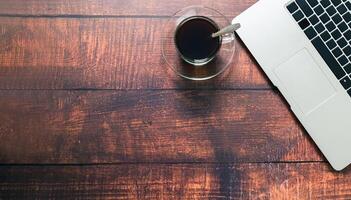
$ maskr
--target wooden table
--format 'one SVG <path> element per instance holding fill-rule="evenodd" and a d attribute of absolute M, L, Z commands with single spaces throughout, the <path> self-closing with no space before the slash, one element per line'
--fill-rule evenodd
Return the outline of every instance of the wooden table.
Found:
<path fill-rule="evenodd" d="M 21 199 L 38 198 L 49 199 L 54 198 L 131 199 L 334 199 L 338 197 L 351 198 L 351 171 L 347 169 L 340 173 L 334 172 L 291 112 L 280 94 L 270 83 L 243 44 L 239 41 L 234 59 L 228 72 L 212 81 L 194 82 L 181 79 L 169 70 L 161 57 L 160 30 L 171 14 L 183 7 L 194 4 L 202 4 L 219 10 L 231 19 L 253 4 L 256 0 L 173 0 L 169 1 L 157 0 L 58 0 L 54 1 L 34 0 L 0 0 L 0 199 L 17 198 Z"/>

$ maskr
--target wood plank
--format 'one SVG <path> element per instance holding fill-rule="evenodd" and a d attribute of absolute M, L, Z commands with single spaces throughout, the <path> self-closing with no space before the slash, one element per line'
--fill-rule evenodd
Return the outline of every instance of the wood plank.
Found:
<path fill-rule="evenodd" d="M 213 80 L 201 82 L 186 81 L 178 77 L 166 65 L 161 56 L 160 30 L 168 19 L 112 18 L 105 19 L 101 18 L 22 18 L 0 17 L 0 47 L 0 89 L 69 89 L 82 88 L 105 89 L 148 89 L 201 88 L 270 88 L 268 81 L 242 44 L 238 43 L 236 54 L 229 70 L 222 76 Z"/>
<path fill-rule="evenodd" d="M 8 91 L 2 90 L 0 96 L 0 163 L 102 163 L 147 162 L 266 162 L 289 161 L 318 161 L 323 159 L 307 135 L 298 124 L 279 95 L 271 91 L 173 91 L 145 91 L 141 90 L 129 91 L 46 91 L 39 90 L 27 91 Z"/>
<path fill-rule="evenodd" d="M 326 163 L 311 163 L 301 164 L 297 163 L 283 164 L 240 164 L 226 165 L 214 164 L 187 164 L 135 165 L 131 164 L 123 165 L 79 166 L 0 166 L 0 198 L 9 199 L 33 199 L 37 198 L 44 199 L 83 199 L 214 199 L 348 199 L 351 195 L 351 176 L 349 168 L 341 173 L 333 172 Z"/>
<path fill-rule="evenodd" d="M 143 1 L 139 0 L 131 0 L 127 1 L 121 0 L 58 0 L 54 1 L 36 0 L 14 0 L 8 1 L 4 0 L 0 0 L 0 15 L 8 14 L 29 15 L 34 15 L 32 16 L 40 15 L 55 16 L 59 15 L 100 16 L 147 16 L 170 16 L 178 10 L 184 7 L 192 5 L 204 5 L 218 10 L 229 17 L 235 16 L 256 2 L 256 0 L 239 0 L 235 1 L 227 0 L 216 1 L 208 0 L 174 0 L 170 1 L 154 0 Z"/>

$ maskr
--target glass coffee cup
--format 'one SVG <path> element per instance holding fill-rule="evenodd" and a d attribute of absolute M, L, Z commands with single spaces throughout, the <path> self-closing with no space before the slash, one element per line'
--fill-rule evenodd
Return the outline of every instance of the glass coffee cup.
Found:
<path fill-rule="evenodd" d="M 227 69 L 233 57 L 235 50 L 235 33 L 230 33 L 217 37 L 212 38 L 211 34 L 220 30 L 221 29 L 230 25 L 229 20 L 219 12 L 213 9 L 202 6 L 190 6 L 175 13 L 168 21 L 163 28 L 162 45 L 162 55 L 168 66 L 179 75 L 184 78 L 192 80 L 206 80 L 215 77 Z"/>

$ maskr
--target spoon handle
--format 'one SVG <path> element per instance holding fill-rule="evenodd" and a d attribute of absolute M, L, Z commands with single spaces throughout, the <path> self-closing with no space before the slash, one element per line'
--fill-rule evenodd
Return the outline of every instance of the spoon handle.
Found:
<path fill-rule="evenodd" d="M 211 34 L 212 38 L 220 36 L 228 33 L 232 33 L 241 27 L 240 23 L 234 23 L 236 24 L 232 24 L 226 27 L 225 27 L 217 32 L 212 34 L 212 36 Z"/>

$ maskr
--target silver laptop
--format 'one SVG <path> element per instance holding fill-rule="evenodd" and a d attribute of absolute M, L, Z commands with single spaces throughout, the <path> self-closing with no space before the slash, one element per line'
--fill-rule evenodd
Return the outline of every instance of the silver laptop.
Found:
<path fill-rule="evenodd" d="M 237 33 L 253 55 L 272 82 L 281 92 L 289 104 L 292 110 L 335 170 L 341 170 L 351 163 L 351 81 L 350 77 L 351 71 L 351 0 L 261 0 L 240 15 L 233 19 L 232 23 L 240 23 L 241 27 Z"/>

